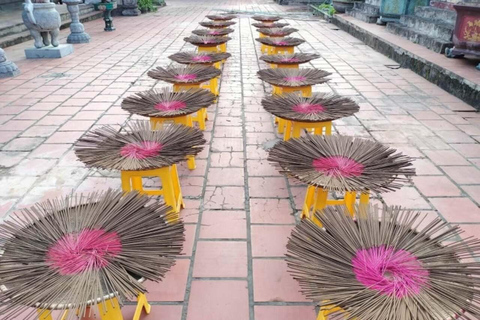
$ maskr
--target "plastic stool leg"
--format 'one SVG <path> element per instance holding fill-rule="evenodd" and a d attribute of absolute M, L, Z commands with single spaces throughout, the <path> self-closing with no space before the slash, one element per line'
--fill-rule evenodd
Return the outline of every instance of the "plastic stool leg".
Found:
<path fill-rule="evenodd" d="M 141 293 L 143 294 L 139 294 L 137 298 L 137 304 L 135 312 L 133 318 L 133 320 L 140 320 L 141 314 L 143 309 L 145 309 L 145 311 L 148 315 L 149 314 L 151 310 L 151 306 L 148 302 L 147 298 L 146 298 L 145 294 Z"/>
<path fill-rule="evenodd" d="M 120 306 L 116 297 L 106 301 L 98 304 L 98 307 L 100 315 L 101 320 L 123 320 L 123 316 L 122 315 Z"/>
<path fill-rule="evenodd" d="M 53 320 L 51 313 L 52 312 L 51 310 L 37 309 L 38 319 L 41 320 Z"/>
<path fill-rule="evenodd" d="M 284 141 L 288 141 L 291 137 L 292 126 L 293 122 L 289 120 L 285 120 L 286 125 L 284 127 Z"/>
<path fill-rule="evenodd" d="M 308 186 L 307 189 L 305 198 L 302 211 L 301 218 L 310 218 L 310 212 L 312 205 L 313 207 L 315 192 L 315 187 L 311 186 Z"/>

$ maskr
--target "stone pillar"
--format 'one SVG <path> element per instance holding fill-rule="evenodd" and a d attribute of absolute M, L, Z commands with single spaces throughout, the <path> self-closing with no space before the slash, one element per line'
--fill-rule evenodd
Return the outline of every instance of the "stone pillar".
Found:
<path fill-rule="evenodd" d="M 141 13 L 139 9 L 138 10 L 138 5 L 137 0 L 122 0 L 122 15 L 125 16 L 137 16 Z"/>
<path fill-rule="evenodd" d="M 71 17 L 72 21 L 70 25 L 71 34 L 67 37 L 67 43 L 73 44 L 84 43 L 89 43 L 90 37 L 84 30 L 84 26 L 79 20 L 79 8 L 78 4 L 82 3 L 82 0 L 62 0 L 66 5 Z"/>
<path fill-rule="evenodd" d="M 20 71 L 16 65 L 12 62 L 7 59 L 4 50 L 0 48 L 0 78 L 14 77 L 15 76 L 21 73 L 20 72 Z"/>

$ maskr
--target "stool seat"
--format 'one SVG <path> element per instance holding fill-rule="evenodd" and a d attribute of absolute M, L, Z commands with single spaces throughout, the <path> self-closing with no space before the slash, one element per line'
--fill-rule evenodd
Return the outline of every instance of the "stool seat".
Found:
<path fill-rule="evenodd" d="M 297 121 L 282 119 L 285 125 L 284 132 L 284 141 L 288 141 L 291 137 L 295 138 L 299 138 L 301 135 L 301 130 L 306 129 L 307 131 L 311 131 L 315 134 L 320 135 L 324 134 L 327 135 L 331 135 L 332 129 L 332 121 L 314 122 L 305 122 Z"/>
<path fill-rule="evenodd" d="M 273 69 L 277 68 L 294 69 L 299 69 L 299 64 L 273 64 L 273 63 L 269 66 Z"/>

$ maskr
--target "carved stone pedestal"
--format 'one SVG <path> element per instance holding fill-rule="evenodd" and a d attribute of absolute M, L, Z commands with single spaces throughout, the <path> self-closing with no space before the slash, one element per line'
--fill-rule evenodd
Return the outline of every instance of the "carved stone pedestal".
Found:
<path fill-rule="evenodd" d="M 0 78 L 13 77 L 21 73 L 20 72 L 20 71 L 16 65 L 12 62 L 7 59 L 4 50 L 0 48 Z"/>
<path fill-rule="evenodd" d="M 80 0 L 62 0 L 66 5 L 71 17 L 72 21 L 70 25 L 71 34 L 67 37 L 67 43 L 73 44 L 84 43 L 89 43 L 90 37 L 85 31 L 83 24 L 79 20 L 79 8 L 78 4 L 83 2 Z"/>

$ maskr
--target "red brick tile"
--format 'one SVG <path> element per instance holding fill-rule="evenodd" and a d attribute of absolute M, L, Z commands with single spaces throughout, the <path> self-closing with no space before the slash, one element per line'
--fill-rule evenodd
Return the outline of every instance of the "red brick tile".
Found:
<path fill-rule="evenodd" d="M 407 208 L 412 209 L 431 209 L 431 207 L 415 188 L 403 186 L 399 191 L 385 193 L 381 195 L 385 201 L 387 205 L 400 205 Z"/>
<path fill-rule="evenodd" d="M 0 131 L 22 131 L 28 128 L 35 123 L 35 121 L 29 120 L 10 120 L 0 126 Z"/>
<path fill-rule="evenodd" d="M 192 282 L 191 292 L 188 307 L 187 320 L 249 320 L 248 292 L 247 287 L 248 285 L 246 281 L 202 281 L 198 280 Z"/>
<path fill-rule="evenodd" d="M 51 137 L 47 139 L 46 143 L 58 144 L 65 143 L 70 143 L 74 144 L 84 133 L 83 131 L 72 131 L 68 132 L 60 132 L 54 133 Z"/>
<path fill-rule="evenodd" d="M 30 151 L 34 149 L 41 144 L 44 140 L 43 138 L 17 138 L 12 140 L 9 143 L 3 147 L 2 150 L 7 151 Z"/>
<path fill-rule="evenodd" d="M 200 238 L 217 238 L 221 239 L 232 238 L 246 238 L 246 219 L 244 211 L 204 211 L 202 215 L 202 224 L 200 232 Z"/>
<path fill-rule="evenodd" d="M 268 155 L 268 152 L 261 146 L 253 145 L 249 145 L 251 146 L 247 146 L 247 159 L 267 159 Z"/>
<path fill-rule="evenodd" d="M 243 153 L 241 152 L 221 152 L 217 153 L 212 153 L 210 159 L 211 168 L 212 167 L 243 167 L 244 165 L 244 160 Z"/>
<path fill-rule="evenodd" d="M 251 227 L 252 252 L 253 257 L 283 257 L 287 253 L 286 246 L 292 230 L 293 226 L 254 225 L 253 225 Z"/>
<path fill-rule="evenodd" d="M 68 119 L 71 117 L 69 116 L 46 116 L 38 122 L 37 121 L 37 125 L 61 125 L 68 121 Z"/>
<path fill-rule="evenodd" d="M 228 185 L 233 186 L 233 185 L 244 186 L 244 168 L 210 168 L 208 174 L 207 185 L 216 186 Z"/>
<path fill-rule="evenodd" d="M 447 167 L 441 167 L 456 183 L 461 184 L 480 184 L 480 170 L 479 170 L 473 166 L 451 166 Z"/>
<path fill-rule="evenodd" d="M 470 197 L 480 205 L 480 186 L 463 186 L 462 188 Z"/>
<path fill-rule="evenodd" d="M 7 214 L 13 207 L 15 205 L 16 199 L 0 199 L 0 217 L 3 218 L 7 215 Z"/>
<path fill-rule="evenodd" d="M 61 103 L 55 102 L 41 102 L 37 103 L 28 109 L 31 110 L 47 110 L 47 111 L 55 109 Z"/>
<path fill-rule="evenodd" d="M 430 201 L 433 205 L 447 221 L 452 223 L 465 222 L 480 222 L 480 208 L 467 198 L 431 198 Z"/>
<path fill-rule="evenodd" d="M 424 150 L 425 154 L 437 165 L 469 165 L 469 162 L 466 160 L 459 154 L 455 151 L 451 150 Z"/>
<path fill-rule="evenodd" d="M 444 120 L 422 120 L 421 122 L 428 128 L 434 131 L 454 131 L 458 129 L 455 126 Z"/>
<path fill-rule="evenodd" d="M 197 243 L 193 274 L 194 277 L 247 277 L 247 246 L 246 242 L 240 241 L 199 241 Z"/>
<path fill-rule="evenodd" d="M 470 157 L 480 157 L 480 144 L 451 144 L 451 148 L 452 147 L 465 157 L 469 158 Z"/>
<path fill-rule="evenodd" d="M 0 135 L 0 143 L 6 143 L 15 138 L 20 133 L 17 131 L 2 131 Z"/>
<path fill-rule="evenodd" d="M 67 122 L 61 127 L 60 127 L 59 131 L 87 131 L 92 127 L 95 122 L 96 121 L 91 120 L 79 121 L 74 121 L 72 120 Z"/>
<path fill-rule="evenodd" d="M 244 209 L 245 196 L 243 187 L 219 187 L 209 186 L 211 187 L 206 187 L 204 201 L 204 205 L 206 209 Z"/>
<path fill-rule="evenodd" d="M 24 196 L 37 180 L 37 177 L 32 177 L 10 176 L 0 176 L 0 184 L 2 187 L 2 197 L 12 198 L 16 198 Z"/>
<path fill-rule="evenodd" d="M 117 189 L 121 188 L 121 183 L 118 177 L 87 177 L 79 186 L 76 191 L 78 193 L 82 192 L 87 193 L 87 192 L 102 191 L 106 191 L 109 189 Z"/>
<path fill-rule="evenodd" d="M 295 222 L 294 216 L 292 214 L 293 211 L 290 204 L 289 200 L 283 199 L 250 199 L 250 209 L 251 223 L 257 223 L 280 224 L 294 224 Z"/>
<path fill-rule="evenodd" d="M 290 320 L 297 319 L 302 320 L 311 319 L 315 319 L 317 315 L 316 314 L 315 307 L 311 306 L 255 306 L 255 320 Z"/>
<path fill-rule="evenodd" d="M 474 141 L 470 136 L 459 130 L 455 131 L 436 131 L 436 134 L 442 138 L 445 142 L 450 143 L 474 143 Z"/>
<path fill-rule="evenodd" d="M 151 312 L 147 315 L 143 312 L 141 319 L 144 320 L 155 320 L 159 319 L 164 320 L 182 320 L 182 305 L 152 305 Z M 135 306 L 128 305 L 122 308 L 122 313 L 125 319 L 133 319 L 135 311 Z M 147 294 L 147 300 L 149 297 L 148 292 Z"/>
<path fill-rule="evenodd" d="M 226 152 L 224 151 L 230 152 L 235 151 L 240 152 L 238 151 L 243 151 L 243 139 L 239 138 L 213 138 L 211 148 L 213 152 Z"/>
<path fill-rule="evenodd" d="M 64 154 L 72 147 L 72 144 L 42 144 L 32 152 L 29 156 L 29 158 L 59 158 Z"/>
<path fill-rule="evenodd" d="M 461 196 L 461 191 L 449 179 L 443 176 L 437 176 L 433 177 L 413 177 L 413 181 L 415 185 L 420 191 L 423 195 L 428 197 L 437 196 Z"/>
<path fill-rule="evenodd" d="M 190 264 L 190 259 L 177 259 L 175 265 L 167 272 L 165 277 L 162 281 L 158 283 L 151 281 L 147 281 L 145 285 L 148 291 L 147 298 L 151 301 L 183 301 L 185 293 Z"/>
<path fill-rule="evenodd" d="M 181 176 L 180 179 L 180 183 L 183 196 L 192 197 L 199 197 L 202 193 L 202 191 L 204 183 L 204 177 L 189 176 Z"/>
<path fill-rule="evenodd" d="M 473 238 L 471 237 L 478 239 L 478 237 L 480 230 L 480 224 L 459 224 L 460 229 L 464 232 L 460 235 L 463 239 L 469 238 Z"/>
<path fill-rule="evenodd" d="M 231 125 L 233 126 L 217 126 L 215 129 L 214 133 L 214 137 L 219 137 L 223 138 L 228 137 L 237 138 L 241 138 L 243 133 L 242 131 L 242 127 L 240 126 L 235 126 Z"/>
<path fill-rule="evenodd" d="M 67 107 L 62 105 L 51 112 L 50 115 L 66 115 L 70 116 L 74 115 L 81 110 L 81 107 Z"/>
<path fill-rule="evenodd" d="M 14 118 L 16 120 L 38 120 L 44 116 L 49 112 L 47 111 L 25 111 L 21 113 Z"/>
<path fill-rule="evenodd" d="M 248 171 L 248 175 L 251 176 L 282 176 L 274 165 L 266 160 L 248 160 L 247 163 Z"/>
<path fill-rule="evenodd" d="M 288 194 L 287 187 L 285 182 L 285 178 L 281 177 L 266 177 L 264 178 L 249 178 L 249 193 L 251 197 L 268 198 L 274 197 L 275 198 L 287 198 Z"/>
<path fill-rule="evenodd" d="M 58 128 L 58 126 L 32 126 L 20 135 L 22 137 L 47 137 L 53 134 Z"/>
<path fill-rule="evenodd" d="M 416 159 L 413 161 L 413 165 L 415 169 L 417 175 L 439 175 L 443 174 L 441 172 L 430 160 L 426 159 Z"/>
<path fill-rule="evenodd" d="M 39 176 L 49 171 L 56 163 L 56 159 L 25 159 L 14 167 L 11 172 L 15 175 L 24 176 Z"/>
<path fill-rule="evenodd" d="M 196 231 L 196 225 L 185 225 L 185 241 L 183 246 L 182 255 L 189 256 L 191 256 L 195 239 Z"/>
<path fill-rule="evenodd" d="M 306 300 L 300 292 L 300 287 L 298 283 L 287 271 L 287 263 L 283 260 L 253 259 L 253 266 L 254 299 L 257 302 L 302 302 Z"/>

